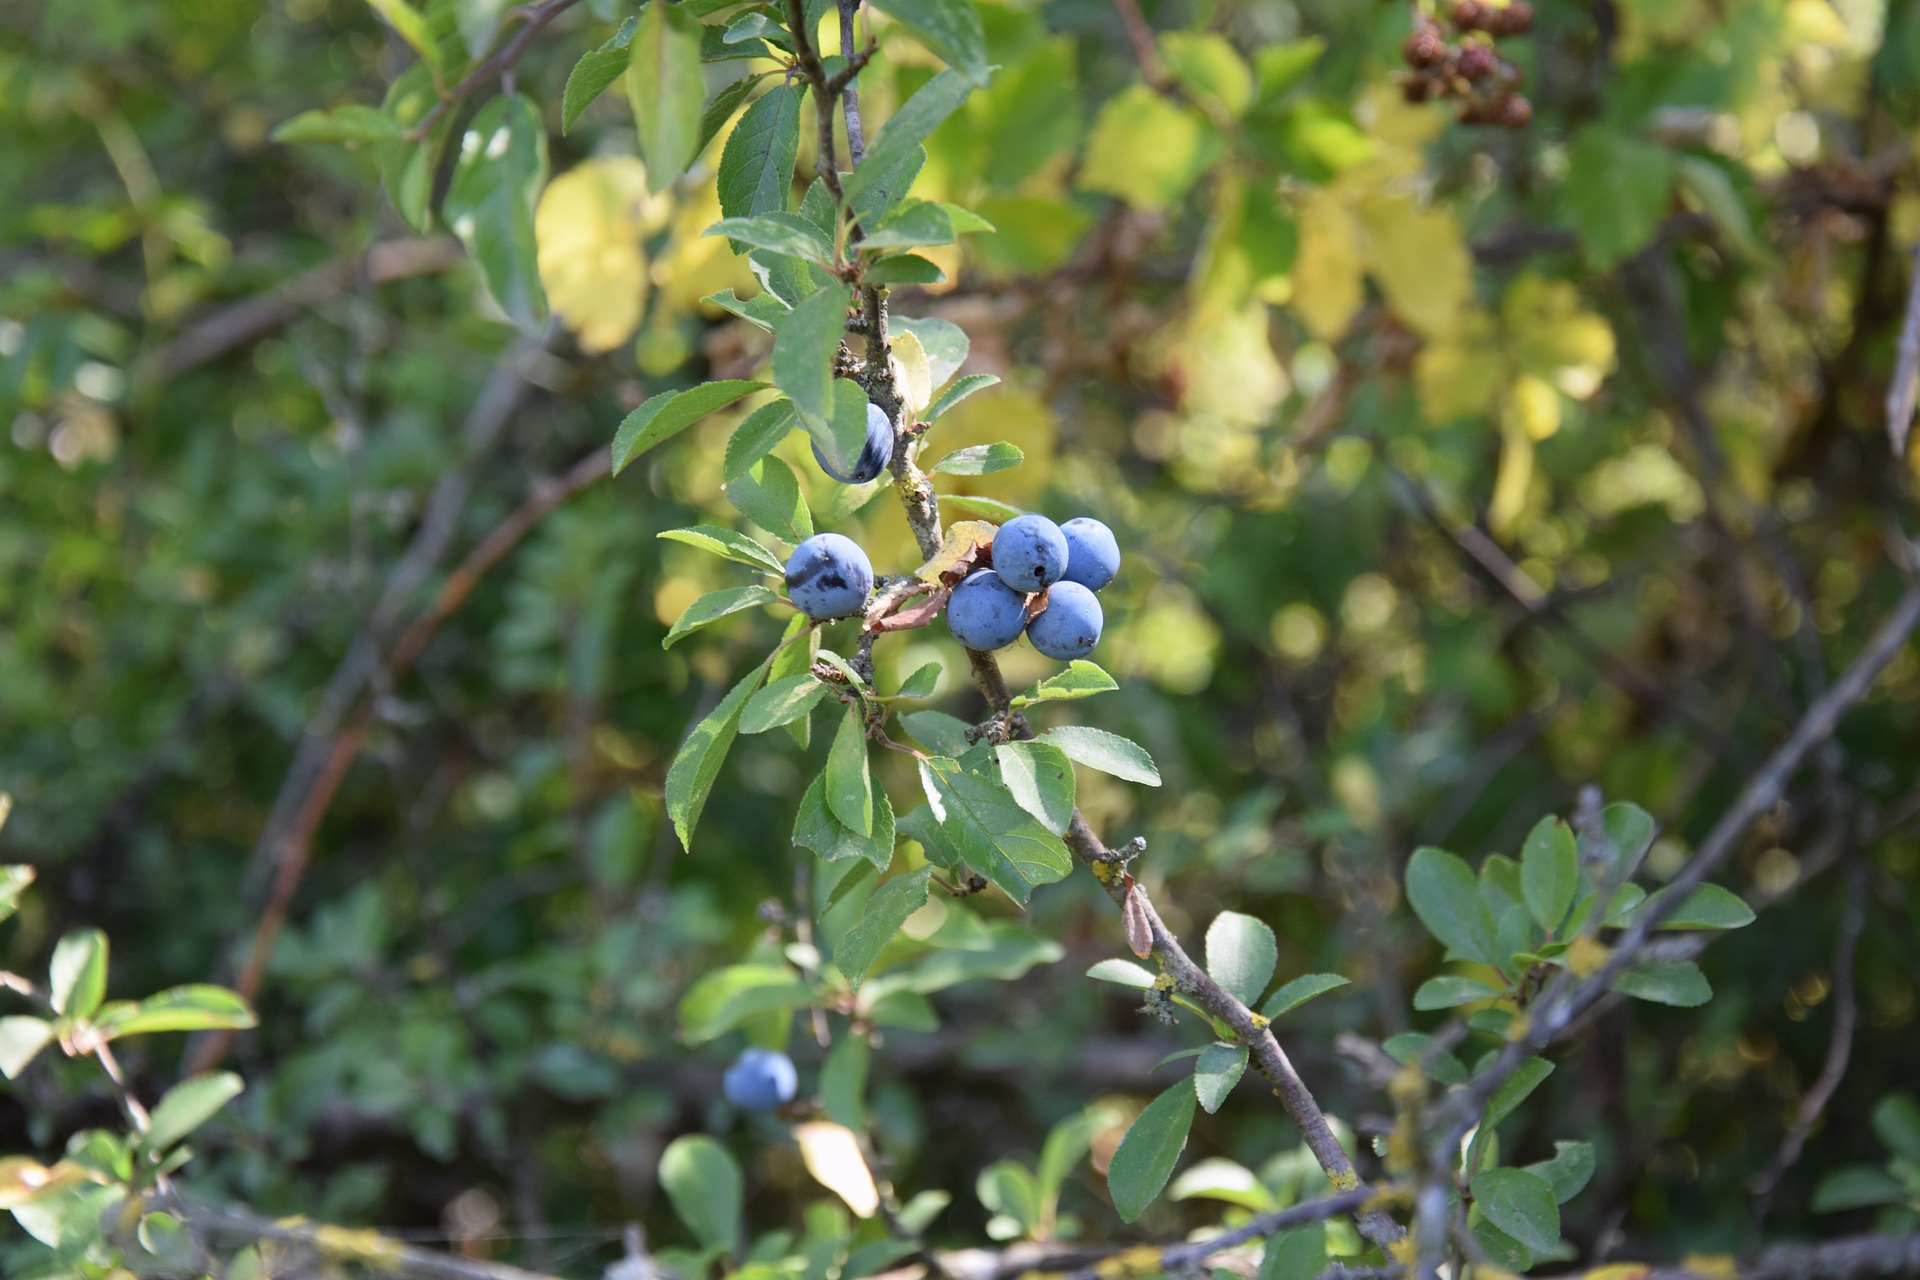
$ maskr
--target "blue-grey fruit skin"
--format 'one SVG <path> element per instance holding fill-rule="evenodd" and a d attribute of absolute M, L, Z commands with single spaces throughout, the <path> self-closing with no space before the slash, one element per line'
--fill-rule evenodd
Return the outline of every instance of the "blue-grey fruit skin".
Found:
<path fill-rule="evenodd" d="M 1016 590 L 1027 593 L 1040 591 L 1060 580 L 1067 568 L 1069 556 L 1068 544 L 1059 527 L 1045 516 L 1026 514 L 1011 519 L 999 529 L 993 541 L 992 554 L 994 569 L 1007 584 Z"/>
<path fill-rule="evenodd" d="M 867 407 L 867 431 L 865 444 L 851 474 L 842 474 L 833 467 L 816 442 L 813 446 L 814 457 L 824 472 L 836 480 L 848 484 L 864 484 L 878 477 L 887 467 L 893 454 L 895 435 L 893 426 L 884 411 L 870 402 Z"/>
<path fill-rule="evenodd" d="M 1120 552 L 1114 534 L 1104 523 L 1089 517 L 1079 517 L 1063 523 L 1060 528 L 1069 548 L 1068 566 L 1061 580 L 1076 583 L 1098 593 L 1117 576 L 1120 565 Z"/>
<path fill-rule="evenodd" d="M 972 573 L 955 588 L 946 607 L 947 622 L 952 635 L 967 648 L 983 652 L 998 649 L 1015 642 L 1025 626 L 1025 597 L 1008 587 L 994 570 L 979 570 Z"/>
<path fill-rule="evenodd" d="M 1046 607 L 1028 625 L 1027 634 L 1036 649 L 1047 657 L 1065 661 L 1087 656 L 1098 643 L 1103 627 L 1103 610 L 1094 592 L 1076 582 L 1059 582 L 1049 589 Z"/>
<path fill-rule="evenodd" d="M 862 611 L 873 588 L 873 574 L 869 558 L 856 543 L 840 534 L 822 533 L 809 538 L 797 547 L 785 566 L 785 580 L 792 603 L 807 616 L 822 620 L 844 617 Z"/>
<path fill-rule="evenodd" d="M 758 1048 L 747 1048 L 723 1076 L 723 1091 L 730 1104 L 742 1110 L 772 1110 L 792 1101 L 797 1091 L 797 1074 L 793 1063 L 784 1053 Z"/>

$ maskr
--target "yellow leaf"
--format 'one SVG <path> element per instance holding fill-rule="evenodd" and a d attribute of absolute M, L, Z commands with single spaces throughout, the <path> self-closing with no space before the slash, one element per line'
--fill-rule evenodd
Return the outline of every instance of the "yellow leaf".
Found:
<path fill-rule="evenodd" d="M 923 345 L 914 333 L 902 329 L 890 337 L 899 388 L 908 406 L 916 415 L 925 411 L 931 402 L 932 389 L 930 364 Z"/>
<path fill-rule="evenodd" d="M 960 521 L 948 526 L 941 549 L 916 572 L 916 576 L 925 581 L 937 584 L 942 575 L 952 569 L 976 546 L 990 543 L 997 532 L 997 525 L 982 521 Z"/>
<path fill-rule="evenodd" d="M 1294 273 L 1293 308 L 1314 337 L 1330 342 L 1342 336 L 1364 302 L 1363 265 L 1357 225 L 1342 202 L 1326 192 L 1313 192 L 1303 198 L 1298 209 L 1299 251 Z"/>
<path fill-rule="evenodd" d="M 1616 350 L 1613 332 L 1604 317 L 1583 308 L 1578 288 L 1569 281 L 1547 280 L 1527 273 L 1516 279 L 1502 300 L 1501 311 L 1512 354 L 1520 370 L 1548 380 L 1571 398 L 1585 400 L 1595 393 L 1616 366 Z"/>
<path fill-rule="evenodd" d="M 1509 390 L 1503 413 L 1503 420 L 1535 441 L 1547 440 L 1556 433 L 1561 423 L 1561 406 L 1558 392 L 1549 384 L 1534 376 L 1524 374 L 1516 378 Z"/>
<path fill-rule="evenodd" d="M 858 1217 L 871 1217 L 879 1209 L 879 1195 L 872 1175 L 861 1153 L 855 1135 L 845 1127 L 828 1122 L 809 1122 L 795 1126 L 794 1135 L 809 1173 L 825 1187 L 839 1196 Z"/>
<path fill-rule="evenodd" d="M 722 216 L 714 177 L 710 175 L 696 188 L 682 192 L 683 203 L 673 212 L 664 248 L 652 264 L 650 275 L 659 296 L 658 310 L 679 316 L 694 308 L 701 298 L 732 287 L 741 298 L 760 291 L 744 255 L 734 255 L 725 237 L 703 235 L 704 231 Z"/>
<path fill-rule="evenodd" d="M 1465 315 L 1452 333 L 1428 343 L 1415 358 L 1415 380 L 1422 411 L 1428 421 L 1437 424 L 1488 411 L 1506 375 L 1499 347 L 1497 331 L 1491 317 L 1477 311 Z"/>
<path fill-rule="evenodd" d="M 1244 426 L 1264 424 L 1291 389 L 1291 378 L 1271 347 L 1267 306 L 1250 300 L 1233 312 L 1208 314 L 1195 310 L 1163 330 L 1142 352 L 1142 364 L 1180 387 L 1180 408 Z"/>
<path fill-rule="evenodd" d="M 542 195 L 535 216 L 538 270 L 552 308 L 575 334 L 583 351 L 594 353 L 610 350 L 630 337 L 639 323 L 649 283 L 640 241 L 643 211 L 649 203 L 643 163 L 631 157 L 609 157 L 586 161 L 553 180 Z"/>
<path fill-rule="evenodd" d="M 1687 1254 L 1681 1263 L 1684 1269 L 1697 1275 L 1710 1277 L 1714 1280 L 1733 1280 L 1739 1274 L 1736 1262 L 1730 1254 Z"/>
<path fill-rule="evenodd" d="M 1442 208 L 1423 208 L 1404 195 L 1375 195 L 1360 200 L 1357 213 L 1368 234 L 1368 254 L 1373 274 L 1396 314 L 1417 332 L 1429 338 L 1443 336 L 1454 327 L 1472 295 L 1472 259 L 1452 213 Z"/>
<path fill-rule="evenodd" d="M 1163 210 L 1179 201 L 1219 149 L 1219 137 L 1194 110 L 1177 105 L 1148 86 L 1135 83 L 1106 102 L 1097 117 L 1082 160 L 1077 182 L 1082 189 L 1114 195 L 1143 210 Z"/>
<path fill-rule="evenodd" d="M 1372 136 L 1391 146 L 1417 148 L 1433 140 L 1447 125 L 1447 111 L 1438 103 L 1409 104 L 1400 88 L 1391 84 L 1379 84 L 1366 91 L 1355 113 Z"/>
<path fill-rule="evenodd" d="M 1511 533 L 1525 507 L 1533 475 L 1534 452 L 1533 441 L 1525 432 L 1504 423 L 1501 433 L 1502 445 L 1493 492 L 1487 515 L 1489 528 L 1496 537 L 1505 538 Z"/>
<path fill-rule="evenodd" d="M 1215 33 L 1169 32 L 1161 35 L 1159 42 L 1162 59 L 1171 74 L 1200 105 L 1216 116 L 1239 117 L 1251 103 L 1254 86 L 1252 72 L 1242 57 L 1225 37 Z"/>

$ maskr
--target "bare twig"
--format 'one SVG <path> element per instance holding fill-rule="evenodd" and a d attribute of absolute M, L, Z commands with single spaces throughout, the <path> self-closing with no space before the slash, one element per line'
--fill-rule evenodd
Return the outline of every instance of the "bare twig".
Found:
<path fill-rule="evenodd" d="M 216 1237 L 274 1243 L 333 1262 L 356 1265 L 383 1274 L 418 1280 L 555 1280 L 551 1276 L 501 1263 L 418 1248 L 371 1229 L 341 1227 L 309 1222 L 299 1218 L 274 1219 L 245 1208 L 191 1206 L 185 1208 L 186 1221 L 194 1230 Z"/>
<path fill-rule="evenodd" d="M 547 0 L 542 4 L 511 11 L 525 18 L 525 24 L 506 45 L 472 70 L 450 90 L 409 130 L 408 137 L 416 141 L 424 138 L 436 123 L 474 88 L 489 79 L 510 73 L 544 26 L 579 0 Z"/>

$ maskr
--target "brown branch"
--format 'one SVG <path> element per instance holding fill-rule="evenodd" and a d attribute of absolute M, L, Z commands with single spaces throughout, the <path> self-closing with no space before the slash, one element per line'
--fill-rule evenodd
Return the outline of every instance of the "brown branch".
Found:
<path fill-rule="evenodd" d="M 280 845 L 281 851 L 271 889 L 234 989 L 251 1003 L 263 981 L 265 968 L 310 858 L 314 835 L 374 722 L 382 690 L 396 684 L 412 666 L 437 631 L 468 598 L 478 581 L 554 509 L 610 473 L 611 453 L 598 448 L 561 477 L 540 480 L 526 500 L 469 552 L 443 585 L 433 601 L 402 634 L 384 664 L 377 667 L 378 685 L 362 698 L 350 722 L 334 740 L 323 766 L 307 791 Z M 232 1042 L 232 1031 L 215 1032 L 195 1048 L 185 1074 L 196 1074 L 219 1062 Z"/>
<path fill-rule="evenodd" d="M 544 4 L 511 11 L 508 17 L 517 14 L 525 18 L 525 26 L 495 54 L 477 66 L 441 98 L 408 132 L 408 139 L 415 141 L 423 139 L 435 124 L 476 86 L 488 79 L 510 73 L 544 26 L 579 0 L 547 0 Z"/>
<path fill-rule="evenodd" d="M 185 1220 L 191 1229 L 211 1236 L 280 1244 L 332 1262 L 355 1265 L 383 1274 L 418 1280 L 555 1280 L 549 1275 L 504 1264 L 419 1248 L 368 1228 L 347 1228 L 310 1222 L 299 1218 L 274 1219 L 247 1209 L 230 1207 L 215 1208 L 195 1205 L 185 1207 Z"/>

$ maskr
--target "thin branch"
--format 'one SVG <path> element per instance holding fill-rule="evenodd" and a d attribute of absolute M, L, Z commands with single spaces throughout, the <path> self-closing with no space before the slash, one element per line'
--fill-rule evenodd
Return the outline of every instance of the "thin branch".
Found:
<path fill-rule="evenodd" d="M 368 1228 L 349 1228 L 309 1222 L 299 1218 L 274 1219 L 247 1209 L 230 1207 L 217 1208 L 194 1205 L 185 1209 L 186 1222 L 194 1229 L 211 1236 L 281 1244 L 332 1262 L 361 1266 L 378 1273 L 418 1280 L 555 1280 L 551 1276 L 505 1264 L 419 1248 Z"/>
<path fill-rule="evenodd" d="M 331 750 L 305 794 L 280 844 L 280 854 L 271 889 L 234 989 L 251 1002 L 259 990 L 267 963 L 310 859 L 314 835 L 372 726 L 380 700 L 380 689 L 392 687 L 410 668 L 437 631 L 469 596 L 479 580 L 554 509 L 610 473 L 611 453 L 597 448 L 562 477 L 542 480 L 522 504 L 475 546 L 448 578 L 433 601 L 402 634 L 378 674 L 377 687 L 364 696 L 346 728 L 333 739 Z M 232 1031 L 219 1031 L 197 1045 L 186 1074 L 207 1070 L 223 1057 L 232 1040 Z"/>
<path fill-rule="evenodd" d="M 511 73 L 544 26 L 579 0 L 546 0 L 545 4 L 513 11 L 526 17 L 525 25 L 506 45 L 471 71 L 436 103 L 408 132 L 408 137 L 415 141 L 425 138 L 435 124 L 474 88 L 489 79 Z"/>

